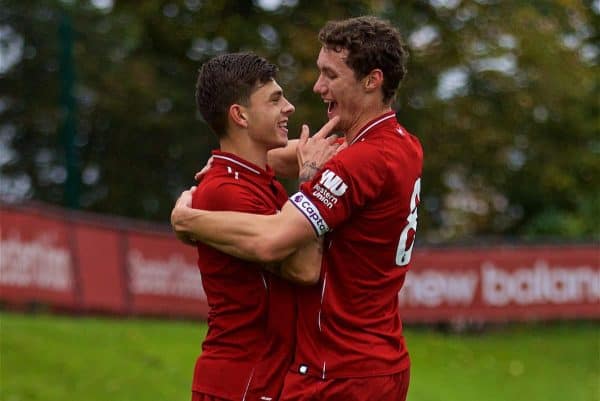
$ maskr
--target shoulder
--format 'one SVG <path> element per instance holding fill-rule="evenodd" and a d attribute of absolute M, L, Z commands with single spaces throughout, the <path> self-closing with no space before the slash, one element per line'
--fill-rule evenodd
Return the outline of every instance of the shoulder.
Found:
<path fill-rule="evenodd" d="M 378 191 L 386 180 L 387 172 L 383 153 L 381 148 L 370 141 L 364 141 L 352 144 L 347 148 L 340 152 L 324 165 L 313 181 L 314 184 L 319 184 L 340 193 L 345 192 L 345 188 L 362 192 L 367 188 L 374 191 Z"/>
<path fill-rule="evenodd" d="M 341 164 L 346 164 L 367 163 L 371 160 L 380 156 L 382 148 L 380 145 L 381 141 L 379 140 L 360 140 L 349 146 L 349 147 L 338 153 L 334 159 L 338 160 Z"/>
<path fill-rule="evenodd" d="M 398 131 L 402 134 L 401 138 L 408 148 L 414 152 L 418 153 L 422 156 L 423 152 L 422 145 L 418 137 L 410 132 L 404 127 L 398 124 Z"/>
<path fill-rule="evenodd" d="M 384 142 L 381 148 L 384 154 L 385 167 L 391 182 L 396 186 L 399 181 L 407 180 L 412 180 L 416 176 L 420 176 L 423 168 L 423 150 L 419 139 L 401 126 L 399 124 L 394 133 L 385 136 Z"/>
<path fill-rule="evenodd" d="M 385 159 L 393 163 L 412 162 L 422 160 L 423 152 L 419 139 L 405 128 L 399 124 L 395 124 L 394 126 L 381 130 L 380 134 L 375 139 L 372 144 L 380 150 L 380 152 Z"/>
<path fill-rule="evenodd" d="M 386 155 L 386 144 L 379 138 L 367 138 L 367 139 L 356 142 L 336 155 L 332 160 L 337 167 L 343 170 L 352 171 L 360 170 L 364 172 L 370 171 L 374 173 L 382 168 L 382 160 Z"/>
<path fill-rule="evenodd" d="M 423 152 L 419 139 L 398 124 L 394 126 L 382 128 L 374 134 L 359 140 L 335 156 L 331 161 L 337 171 L 346 171 L 353 176 L 364 176 L 371 180 L 377 178 L 384 182 L 392 171 L 403 170 L 409 166 L 417 166 L 422 164 Z"/>
<path fill-rule="evenodd" d="M 199 184 L 193 195 L 192 206 L 195 208 L 214 210 L 249 211 L 256 207 L 257 196 L 251 185 L 241 179 L 237 179 L 232 175 L 219 173 L 215 172 L 206 176 Z"/>

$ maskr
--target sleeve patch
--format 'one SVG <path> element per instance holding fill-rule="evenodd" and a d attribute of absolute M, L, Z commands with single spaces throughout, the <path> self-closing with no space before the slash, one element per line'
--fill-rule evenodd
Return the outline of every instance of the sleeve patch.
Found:
<path fill-rule="evenodd" d="M 342 179 L 329 169 L 323 172 L 318 183 L 316 183 L 312 189 L 313 193 L 312 194 L 315 198 L 324 204 L 327 208 L 332 209 L 338 202 L 338 198 L 344 195 L 349 186 L 342 180 Z"/>
<path fill-rule="evenodd" d="M 290 199 L 291 203 L 298 208 L 301 213 L 307 218 L 313 227 L 318 236 L 321 236 L 330 230 L 325 220 L 322 217 L 317 208 L 309 198 L 305 196 L 302 192 L 298 192 L 291 196 Z"/>

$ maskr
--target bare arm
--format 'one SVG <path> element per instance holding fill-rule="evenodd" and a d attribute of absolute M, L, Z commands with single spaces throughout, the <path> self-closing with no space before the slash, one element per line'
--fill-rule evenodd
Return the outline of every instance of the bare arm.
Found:
<path fill-rule="evenodd" d="M 308 285 L 315 284 L 319 280 L 321 270 L 323 251 L 323 238 L 319 237 L 304 244 L 282 262 L 275 269 L 271 271 L 288 280 L 301 284 Z M 336 152 L 337 147 L 323 146 L 320 153 L 314 153 L 310 146 L 307 146 L 307 135 L 302 134 L 297 149 L 297 154 L 299 170 L 299 183 L 301 184 L 312 179 L 319 169 L 319 165 L 323 164 L 327 160 Z M 312 157 L 318 162 L 313 160 L 308 155 L 312 151 Z"/>
<path fill-rule="evenodd" d="M 296 152 L 298 141 L 298 139 L 288 140 L 288 144 L 284 147 L 270 150 L 267 154 L 267 162 L 273 169 L 278 177 L 285 178 L 296 178 L 298 175 L 298 165 L 296 156 Z"/>
<path fill-rule="evenodd" d="M 281 212 L 273 215 L 259 215 L 235 212 L 208 211 L 190 208 L 192 190 L 184 192 L 178 200 L 171 214 L 171 223 L 178 237 L 183 235 L 187 238 L 202 242 L 230 255 L 247 260 L 263 262 L 269 262 L 280 261 L 290 255 L 311 239 L 317 237 L 310 223 L 290 202 L 286 202 Z"/>
<path fill-rule="evenodd" d="M 318 282 L 320 275 L 323 252 L 323 237 L 313 239 L 303 245 L 295 252 L 281 262 L 266 264 L 265 268 L 275 274 L 287 280 L 303 285 L 311 285 Z"/>

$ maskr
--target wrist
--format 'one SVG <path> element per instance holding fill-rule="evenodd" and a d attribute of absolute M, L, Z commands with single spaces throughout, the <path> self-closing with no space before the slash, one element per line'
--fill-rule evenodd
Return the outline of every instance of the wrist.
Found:
<path fill-rule="evenodd" d="M 300 168 L 299 174 L 299 178 L 300 184 L 305 183 L 303 182 L 309 181 L 315 176 L 319 169 L 316 162 L 312 161 L 313 162 L 309 161 L 303 164 Z"/>

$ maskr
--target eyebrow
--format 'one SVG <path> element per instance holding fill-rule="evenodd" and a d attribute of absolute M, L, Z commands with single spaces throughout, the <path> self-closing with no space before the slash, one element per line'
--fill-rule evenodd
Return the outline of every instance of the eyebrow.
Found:
<path fill-rule="evenodd" d="M 320 71 L 324 72 L 325 73 L 337 74 L 337 72 L 331 68 L 327 66 L 321 67 L 318 66 Z"/>
<path fill-rule="evenodd" d="M 270 94 L 269 98 L 273 98 L 282 96 L 283 95 L 283 91 L 280 89 L 275 91 Z"/>

